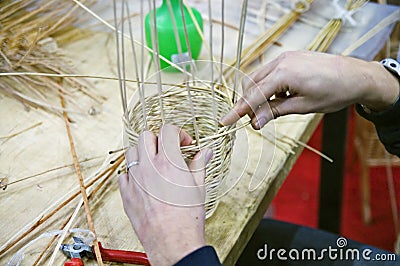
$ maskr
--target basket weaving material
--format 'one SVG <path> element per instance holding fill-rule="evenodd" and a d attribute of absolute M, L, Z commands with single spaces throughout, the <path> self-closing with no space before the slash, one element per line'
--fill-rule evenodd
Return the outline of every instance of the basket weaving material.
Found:
<path fill-rule="evenodd" d="M 187 146 L 181 148 L 185 160 L 191 159 L 199 150 L 206 147 L 213 150 L 213 157 L 206 167 L 206 176 L 205 180 L 206 192 L 206 202 L 205 206 L 207 218 L 211 216 L 215 210 L 218 204 L 219 193 L 222 182 L 229 172 L 231 157 L 235 136 L 232 132 L 232 127 L 220 127 L 216 129 L 216 119 L 213 115 L 213 107 L 215 103 L 217 118 L 225 114 L 230 110 L 229 98 L 222 91 L 216 90 L 214 98 L 209 88 L 191 87 L 190 90 L 194 113 L 194 117 L 186 88 L 174 86 L 163 91 L 162 98 L 165 119 L 164 123 L 173 124 L 185 130 L 194 140 L 195 130 L 193 119 L 195 116 L 200 142 Z M 125 133 L 130 146 L 137 145 L 137 141 L 140 134 L 144 131 L 145 123 L 143 116 L 142 105 L 139 101 L 136 101 L 133 107 L 128 110 L 128 117 L 129 121 L 125 121 Z M 161 117 L 161 111 L 158 93 L 145 98 L 146 114 L 148 129 L 156 134 L 163 123 Z"/>

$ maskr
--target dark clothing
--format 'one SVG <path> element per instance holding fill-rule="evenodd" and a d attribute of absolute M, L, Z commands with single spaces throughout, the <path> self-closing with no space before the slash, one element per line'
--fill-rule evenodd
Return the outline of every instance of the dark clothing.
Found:
<path fill-rule="evenodd" d="M 384 111 L 380 112 L 374 112 L 368 113 L 363 109 L 361 105 L 357 104 L 356 109 L 359 114 L 366 119 L 374 123 L 380 140 L 384 145 L 387 151 L 391 153 L 400 157 L 400 100 L 398 99 L 390 108 Z"/>
<path fill-rule="evenodd" d="M 176 266 L 214 266 L 221 265 L 221 264 L 217 255 L 214 248 L 211 246 L 205 246 L 189 254 L 174 265 Z"/>

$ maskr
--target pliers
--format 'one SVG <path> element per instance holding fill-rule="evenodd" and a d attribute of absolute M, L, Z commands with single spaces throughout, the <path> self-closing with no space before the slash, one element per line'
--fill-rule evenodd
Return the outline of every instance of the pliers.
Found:
<path fill-rule="evenodd" d="M 99 241 L 99 245 L 101 256 L 103 261 L 112 262 L 126 263 L 133 264 L 151 266 L 145 253 L 132 251 L 120 250 L 107 249 L 103 248 Z M 67 257 L 71 258 L 71 260 L 65 262 L 63 266 L 84 266 L 82 259 L 85 256 L 92 258 L 94 257 L 94 247 L 86 244 L 83 240 L 77 237 L 73 237 L 75 243 L 71 244 L 63 244 L 59 247 Z"/>

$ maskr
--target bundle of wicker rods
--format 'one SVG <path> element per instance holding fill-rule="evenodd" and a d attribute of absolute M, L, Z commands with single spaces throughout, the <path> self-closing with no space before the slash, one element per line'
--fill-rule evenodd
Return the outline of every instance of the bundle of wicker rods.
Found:
<path fill-rule="evenodd" d="M 21 72 L 40 73 L 65 74 L 72 72 L 67 61 L 63 59 L 58 48 L 59 41 L 74 28 L 74 24 L 82 17 L 82 10 L 71 1 L 19 0 L 1 0 L 0 5 L 0 72 L 5 73 Z M 90 93 L 86 83 L 82 79 L 65 77 L 63 87 L 59 83 L 60 78 L 29 75 L 11 75 L 0 77 L 0 92 L 15 98 L 20 101 L 26 106 L 39 107 L 49 111 L 54 111 L 58 109 L 57 105 L 51 103 L 50 99 L 62 92 L 66 98 L 73 102 L 75 101 L 71 96 L 71 90 L 79 90 L 93 98 L 98 100 L 98 98 Z M 91 4 L 95 0 L 87 0 L 85 4 Z"/>
<path fill-rule="evenodd" d="M 215 98 L 213 98 L 209 88 L 205 87 L 191 86 L 190 89 L 193 101 L 194 112 L 199 135 L 199 142 L 185 147 L 181 149 L 185 159 L 190 159 L 201 149 L 207 147 L 213 150 L 213 157 L 207 166 L 205 182 L 206 190 L 206 218 L 210 217 L 216 209 L 221 190 L 220 185 L 229 172 L 231 158 L 235 136 L 233 132 L 233 126 L 216 128 L 215 118 L 211 115 L 213 112 L 213 104 L 216 104 L 218 118 L 227 112 L 231 109 L 228 96 L 220 90 L 215 89 Z M 195 129 L 192 122 L 193 117 L 187 92 L 185 89 L 179 86 L 173 86 L 163 90 L 162 99 L 164 107 L 165 123 L 173 124 L 183 129 L 191 136 L 195 136 Z M 131 103 L 129 110 L 129 121 L 125 121 L 125 133 L 130 146 L 136 146 L 138 137 L 145 127 L 144 122 L 141 103 L 138 101 Z M 160 115 L 159 94 L 155 94 L 145 98 L 145 102 L 148 130 L 152 131 L 156 133 L 162 125 Z"/>
<path fill-rule="evenodd" d="M 339 33 L 341 29 L 344 22 L 343 14 L 339 14 L 339 16 L 332 19 L 323 27 L 314 39 L 307 49 L 311 51 L 326 52 L 329 47 Z M 365 0 L 347 0 L 343 9 L 342 12 L 346 11 L 350 14 L 356 10 L 364 6 L 367 1 Z M 336 0 L 334 3 L 338 5 Z"/>

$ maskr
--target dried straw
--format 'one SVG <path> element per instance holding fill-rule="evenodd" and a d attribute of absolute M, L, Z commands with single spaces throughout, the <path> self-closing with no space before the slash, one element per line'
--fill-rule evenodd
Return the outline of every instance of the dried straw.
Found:
<path fill-rule="evenodd" d="M 307 49 L 311 51 L 326 52 L 329 47 L 340 31 L 344 22 L 342 15 L 340 17 L 331 19 L 320 31 Z M 344 9 L 349 12 L 353 11 L 363 6 L 367 1 L 365 0 L 347 0 Z"/>
<path fill-rule="evenodd" d="M 293 9 L 288 13 L 281 18 L 271 27 L 266 31 L 256 40 L 248 47 L 244 49 L 241 58 L 240 69 L 244 68 L 250 64 L 262 55 L 263 55 L 267 48 L 272 44 L 282 35 L 286 32 L 294 22 L 296 22 L 302 13 L 307 11 L 310 4 L 312 4 L 313 0 L 305 0 L 296 2 Z M 234 68 L 227 68 L 224 72 L 225 77 L 231 77 L 234 72 Z M 235 60 L 231 65 L 232 67 L 236 65 L 237 61 Z"/>
<path fill-rule="evenodd" d="M 82 11 L 71 1 L 59 1 L 29 0 L 21 1 L 5 0 L 0 2 L 0 19 L 1 23 L 0 32 L 0 72 L 35 72 L 61 74 L 71 73 L 71 69 L 63 58 L 58 48 L 58 44 L 56 40 L 74 29 L 73 25 L 81 18 Z M 54 108 L 48 102 L 49 97 L 56 99 L 60 90 L 70 102 L 75 102 L 71 96 L 71 89 L 79 90 L 96 100 L 100 100 L 86 88 L 88 84 L 82 80 L 75 78 L 65 78 L 64 88 L 60 86 L 55 78 L 34 76 L 1 76 L 0 81 L 0 92 L 15 98 L 27 106 L 42 108 L 49 111 L 54 111 L 58 108 Z M 89 5 L 95 0 L 86 0 Z"/>

